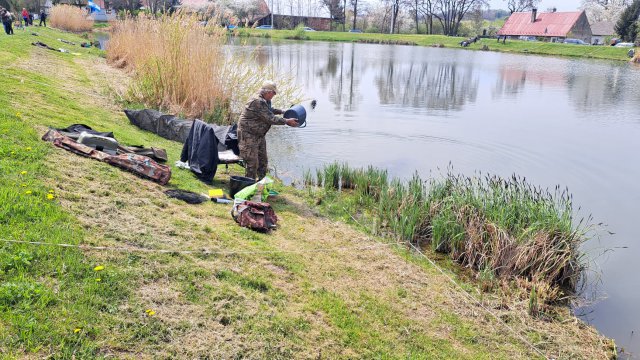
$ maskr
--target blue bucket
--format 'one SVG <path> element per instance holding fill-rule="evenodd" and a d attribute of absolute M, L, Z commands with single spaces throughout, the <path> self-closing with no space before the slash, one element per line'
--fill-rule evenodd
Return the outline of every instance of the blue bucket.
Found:
<path fill-rule="evenodd" d="M 305 127 L 306 125 L 306 109 L 301 105 L 294 105 L 289 109 L 284 112 L 283 117 L 286 118 L 293 118 L 297 119 L 299 127 Z"/>

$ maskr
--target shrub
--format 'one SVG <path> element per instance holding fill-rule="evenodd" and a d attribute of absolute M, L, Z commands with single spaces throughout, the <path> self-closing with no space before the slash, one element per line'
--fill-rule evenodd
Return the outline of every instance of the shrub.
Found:
<path fill-rule="evenodd" d="M 49 17 L 49 22 L 52 27 L 68 31 L 77 32 L 90 31 L 93 27 L 93 20 L 87 17 L 86 12 L 80 8 L 68 5 L 56 5 L 51 10 Z"/>

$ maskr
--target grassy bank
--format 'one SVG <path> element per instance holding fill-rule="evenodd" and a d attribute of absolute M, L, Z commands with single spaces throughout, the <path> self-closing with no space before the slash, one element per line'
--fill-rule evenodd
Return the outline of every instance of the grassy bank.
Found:
<path fill-rule="evenodd" d="M 74 47 L 68 54 L 31 47 L 35 38 L 56 48 L 58 37 L 78 43 L 83 39 L 51 29 L 37 29 L 38 38 L 23 30 L 12 36 L 0 36 L 0 60 L 2 67 L 0 102 L 0 303 L 0 357 L 7 358 L 331 358 L 387 358 L 526 359 L 542 357 L 537 351 L 554 358 L 606 358 L 611 355 L 610 342 L 575 319 L 563 307 L 550 319 L 530 318 L 526 304 L 485 293 L 481 306 L 468 300 L 467 295 L 477 296 L 474 283 L 461 274 L 449 273 L 466 288 L 464 294 L 424 259 L 403 247 L 324 217 L 291 188 L 278 188 L 282 195 L 272 201 L 280 220 L 280 228 L 270 236 L 238 227 L 229 216 L 229 207 L 219 204 L 187 205 L 162 194 L 169 187 L 204 192 L 210 188 L 195 179 L 190 172 L 175 168 L 168 187 L 163 187 L 110 166 L 66 152 L 39 140 L 47 126 L 64 127 L 73 123 L 83 123 L 101 131 L 113 131 L 120 142 L 167 148 L 170 165 L 179 157 L 181 145 L 133 127 L 122 113 L 119 102 L 131 79 L 127 74 L 107 66 L 102 52 Z M 7 239 L 106 247 L 99 249 L 7 243 Z M 227 187 L 228 176 L 221 167 L 213 187 Z M 501 321 L 486 313 L 482 307 L 490 308 Z"/>
<path fill-rule="evenodd" d="M 474 50 L 482 50 L 485 45 L 490 51 L 513 53 L 546 55 L 603 59 L 628 61 L 628 48 L 618 48 L 607 46 L 581 46 L 542 42 L 533 42 L 514 40 L 509 40 L 504 44 L 493 39 L 480 39 L 479 41 L 463 49 Z M 316 32 L 304 32 L 307 40 L 373 43 L 444 47 L 462 49 L 459 43 L 467 38 L 438 35 L 388 34 L 333 32 L 314 31 Z M 242 36 L 269 37 L 275 39 L 294 39 L 297 34 L 296 30 L 271 30 L 237 29 L 234 34 Z"/>
<path fill-rule="evenodd" d="M 493 288 L 498 280 L 513 280 L 523 286 L 522 290 L 531 300 L 529 312 L 533 315 L 539 314 L 541 307 L 575 296 L 577 284 L 582 282 L 587 263 L 580 251 L 581 244 L 588 239 L 589 224 L 582 221 L 574 223 L 571 196 L 566 189 L 557 188 L 553 191 L 538 188 L 515 176 L 507 179 L 489 175 L 469 177 L 449 172 L 445 176 L 423 180 L 417 174 L 407 181 L 389 178 L 386 171 L 370 167 L 354 169 L 345 164 L 334 163 L 326 165 L 315 173 L 305 173 L 305 183 L 309 187 L 309 194 L 314 197 L 320 188 L 322 197 L 337 191 L 341 193 L 336 202 L 346 211 L 359 217 L 359 224 L 379 235 L 386 236 L 421 247 L 429 246 L 433 252 L 446 254 L 456 262 L 475 271 L 485 287 Z"/>

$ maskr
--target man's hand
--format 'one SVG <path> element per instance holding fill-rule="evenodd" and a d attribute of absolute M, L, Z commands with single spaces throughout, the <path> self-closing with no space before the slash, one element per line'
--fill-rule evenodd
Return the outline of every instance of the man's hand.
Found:
<path fill-rule="evenodd" d="M 297 119 L 293 118 L 288 118 L 290 119 L 285 119 L 287 125 L 291 127 L 298 127 L 299 124 L 298 123 Z"/>

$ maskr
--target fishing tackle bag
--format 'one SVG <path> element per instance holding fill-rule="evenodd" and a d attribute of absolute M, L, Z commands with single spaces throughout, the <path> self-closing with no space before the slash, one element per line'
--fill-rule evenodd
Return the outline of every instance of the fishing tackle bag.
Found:
<path fill-rule="evenodd" d="M 278 218 L 274 211 L 269 203 L 248 201 L 244 201 L 235 205 L 232 209 L 231 214 L 233 218 L 240 226 L 261 232 L 267 232 L 277 227 Z"/>
<path fill-rule="evenodd" d="M 110 164 L 124 169 L 134 173 L 142 177 L 149 179 L 162 185 L 166 185 L 169 181 L 171 177 L 171 170 L 168 166 L 160 164 L 148 157 L 135 154 L 120 154 L 122 155 L 110 156 L 104 161 Z"/>

